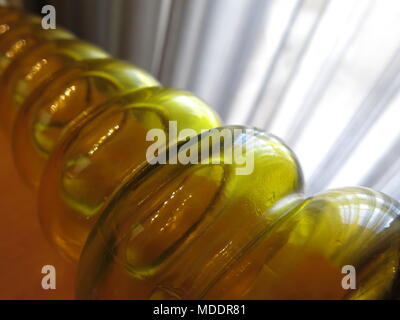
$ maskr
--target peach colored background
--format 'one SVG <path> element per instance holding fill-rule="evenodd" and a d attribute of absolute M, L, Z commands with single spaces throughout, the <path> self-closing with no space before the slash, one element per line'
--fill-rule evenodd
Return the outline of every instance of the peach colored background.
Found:
<path fill-rule="evenodd" d="M 0 299 L 72 299 L 74 295 L 74 266 L 64 261 L 49 244 L 42 234 L 38 221 L 34 194 L 24 185 L 13 164 L 9 142 L 0 133 L 0 254 Z M 56 290 L 44 290 L 41 286 L 42 277 L 41 270 L 43 265 L 52 264 L 56 269 Z"/>

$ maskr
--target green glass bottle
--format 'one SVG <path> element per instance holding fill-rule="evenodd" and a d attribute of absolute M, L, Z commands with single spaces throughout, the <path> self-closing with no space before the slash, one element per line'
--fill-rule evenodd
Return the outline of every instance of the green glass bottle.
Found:
<path fill-rule="evenodd" d="M 129 64 L 112 59 L 101 49 L 76 39 L 64 29 L 43 30 L 39 19 L 17 10 L 0 7 L 0 127 L 12 139 L 16 164 L 21 174 L 37 194 L 40 223 L 51 243 L 67 258 L 79 263 L 77 298 L 88 299 L 379 299 L 400 298 L 400 204 L 386 195 L 366 188 L 348 188 L 326 191 L 310 197 L 304 196 L 302 170 L 293 152 L 277 138 L 258 129 L 239 126 L 221 126 L 218 117 L 207 104 L 189 92 L 161 86 L 151 75 Z"/>
<path fill-rule="evenodd" d="M 239 259 L 217 280 L 203 297 L 207 299 L 340 299 L 392 299 L 396 297 L 396 288 L 399 283 L 400 231 L 400 204 L 386 195 L 364 188 L 343 188 L 323 192 L 305 200 L 270 229 L 261 234 Z"/>
<path fill-rule="evenodd" d="M 399 282 L 400 235 L 400 204 L 387 196 L 365 188 L 346 188 L 324 192 L 307 199 L 301 194 L 302 186 L 301 171 L 293 154 L 276 138 L 257 131 L 250 135 L 246 133 L 235 143 L 248 145 L 247 151 L 254 149 L 254 171 L 249 175 L 236 175 L 236 166 L 226 162 L 223 157 L 219 165 L 212 156 L 207 163 L 188 165 L 176 164 L 150 165 L 133 174 L 121 184 L 105 208 L 90 235 L 80 259 L 77 294 L 78 298 L 124 299 L 379 299 L 395 297 Z M 186 153 L 190 147 L 183 145 L 178 153 Z M 348 271 L 354 272 L 354 279 L 346 277 Z"/>
<path fill-rule="evenodd" d="M 86 59 L 92 59 L 107 58 L 108 54 L 96 47 L 80 40 L 72 39 L 59 39 L 46 42 L 33 48 L 26 54 L 15 60 L 8 66 L 0 80 L 0 124 L 5 130 L 5 134 L 10 138 L 17 114 L 28 97 L 34 90 L 42 85 L 51 83 L 52 79 L 56 72 L 71 66 L 74 62 Z"/>
<path fill-rule="evenodd" d="M 23 23 L 27 24 L 28 23 L 38 23 L 40 20 L 40 18 L 26 13 L 22 11 L 15 9 L 10 9 L 0 8 L 0 39 L 6 34 L 11 31 L 16 27 Z"/>
<path fill-rule="evenodd" d="M 64 128 L 76 117 L 90 106 L 97 105 L 118 94 L 126 91 L 144 87 L 160 85 L 153 77 L 144 71 L 127 63 L 112 59 L 91 59 L 75 63 L 71 67 L 63 69 L 54 75 L 50 84 L 46 83 L 38 87 L 25 102 L 18 114 L 13 134 L 13 143 L 14 157 L 17 167 L 25 181 L 32 187 L 36 189 L 39 184 L 44 165 L 55 146 Z M 25 161 L 28 156 L 30 161 Z"/>
<path fill-rule="evenodd" d="M 29 16 L 23 15 L 16 15 L 18 19 L 7 22 L 11 17 L 7 16 L 3 18 L 0 16 L 0 42 L 0 75 L 1 77 L 12 61 L 25 54 L 39 45 L 51 40 L 60 39 L 71 39 L 75 37 L 72 34 L 61 28 L 46 30 L 42 29 L 40 21 Z"/>
<path fill-rule="evenodd" d="M 78 298 L 131 299 L 167 298 L 172 299 L 194 299 L 203 297 L 217 278 L 239 258 L 259 235 L 269 229 L 290 210 L 301 202 L 303 183 L 302 172 L 294 155 L 280 140 L 259 130 L 245 127 L 220 127 L 193 138 L 179 148 L 178 156 L 181 160 L 174 164 L 173 157 L 167 152 L 167 164 L 157 164 L 149 165 L 134 173 L 121 184 L 102 213 L 87 242 L 81 258 L 78 279 Z M 183 160 L 191 152 L 196 153 L 198 160 L 185 164 Z M 238 161 L 242 156 L 248 161 Z M 200 151 L 210 151 L 205 155 Z"/>
<path fill-rule="evenodd" d="M 168 131 L 169 121 L 176 121 L 178 131 L 184 128 L 191 128 L 196 133 L 219 125 L 218 117 L 205 103 L 190 93 L 181 90 L 158 87 L 138 89 L 110 100 L 103 104 L 87 109 L 68 125 L 47 163 L 39 189 L 39 210 L 41 225 L 48 237 L 60 250 L 66 256 L 73 260 L 78 260 L 83 245 L 102 208 L 113 191 L 129 172 L 136 171 L 147 162 L 146 157 L 147 149 L 153 143 L 145 138 L 149 130 L 156 129 Z M 178 137 L 167 137 L 176 143 Z"/>

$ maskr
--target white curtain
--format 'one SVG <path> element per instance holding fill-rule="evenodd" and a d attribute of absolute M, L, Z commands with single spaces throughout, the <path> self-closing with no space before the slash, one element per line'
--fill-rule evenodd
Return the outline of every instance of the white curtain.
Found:
<path fill-rule="evenodd" d="M 400 200 L 400 0 L 146 0 L 73 0 L 33 1 L 24 2 L 27 8 L 38 12 L 42 4 L 52 4 L 56 7 L 58 23 L 67 27 L 81 37 L 98 44 L 117 57 L 128 60 L 156 75 L 164 84 L 190 90 L 208 102 L 228 124 L 245 124 L 259 127 L 281 137 L 296 152 L 304 170 L 308 193 L 314 193 L 327 188 L 351 185 L 360 185 L 375 188 Z"/>

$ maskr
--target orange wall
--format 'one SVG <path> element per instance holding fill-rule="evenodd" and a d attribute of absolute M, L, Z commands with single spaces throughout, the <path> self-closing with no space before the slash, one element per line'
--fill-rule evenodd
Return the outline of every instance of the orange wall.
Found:
<path fill-rule="evenodd" d="M 35 199 L 32 193 L 23 183 L 13 165 L 9 143 L 0 134 L 0 264 L 0 299 L 71 299 L 74 295 L 74 267 L 63 260 L 53 248 L 48 244 L 41 231 L 38 221 Z M 44 290 L 41 286 L 42 275 L 41 270 L 45 264 L 50 264 L 56 267 L 56 290 Z"/>

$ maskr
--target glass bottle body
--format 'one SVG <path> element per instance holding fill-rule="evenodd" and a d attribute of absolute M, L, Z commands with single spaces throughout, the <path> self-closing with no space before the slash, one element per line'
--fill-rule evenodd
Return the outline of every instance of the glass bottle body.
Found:
<path fill-rule="evenodd" d="M 69 125 L 47 163 L 39 189 L 39 213 L 42 226 L 51 241 L 69 258 L 76 261 L 79 257 L 81 249 L 102 208 L 113 191 L 129 172 L 137 170 L 147 163 L 146 154 L 152 142 L 146 138 L 150 129 L 157 129 L 167 133 L 170 121 L 176 121 L 178 131 L 182 129 L 190 128 L 197 132 L 219 125 L 219 120 L 204 102 L 187 92 L 179 90 L 160 87 L 149 87 L 135 90 L 88 109 L 79 116 Z M 171 138 L 173 143 L 178 138 L 167 135 L 167 140 Z"/>
<path fill-rule="evenodd" d="M 49 156 L 53 150 L 63 130 L 68 124 L 82 112 L 92 106 L 97 105 L 123 92 L 143 87 L 160 85 L 155 79 L 144 71 L 127 63 L 111 59 L 93 59 L 75 63 L 71 67 L 63 69 L 52 77 L 51 83 L 46 83 L 34 90 L 22 107 L 18 114 L 13 134 L 14 157 L 18 169 L 25 180 L 34 190 L 38 187 L 44 166 Z M 30 162 L 25 161 L 29 155 Z"/>
<path fill-rule="evenodd" d="M 185 145 L 180 148 L 178 154 L 183 155 L 189 150 L 220 149 L 219 154 L 210 152 L 208 157 L 202 159 L 196 164 L 169 163 L 162 165 L 150 165 L 135 173 L 120 186 L 102 213 L 87 242 L 80 260 L 78 298 L 126 299 L 135 298 L 194 299 L 204 297 L 210 287 L 251 244 L 254 240 L 300 202 L 303 183 L 302 174 L 295 157 L 289 149 L 278 139 L 261 131 L 243 127 L 222 127 L 210 131 L 204 135 L 193 138 Z M 244 165 L 230 159 L 232 152 L 252 156 L 247 159 L 254 159 L 254 171 L 239 176 L 236 171 Z M 239 130 L 231 146 L 221 142 L 219 136 L 224 130 L 234 134 L 234 130 Z"/>
<path fill-rule="evenodd" d="M 6 69 L 0 79 L 0 105 L 1 103 L 0 114 L 1 124 L 5 129 L 5 133 L 9 138 L 12 134 L 13 128 L 16 117 L 19 111 L 26 100 L 33 91 L 41 86 L 51 83 L 53 77 L 58 70 L 72 66 L 77 60 L 107 58 L 108 54 L 96 47 L 81 41 L 74 39 L 59 39 L 51 41 L 45 42 L 32 48 L 27 52 L 12 61 L 12 62 Z"/>

